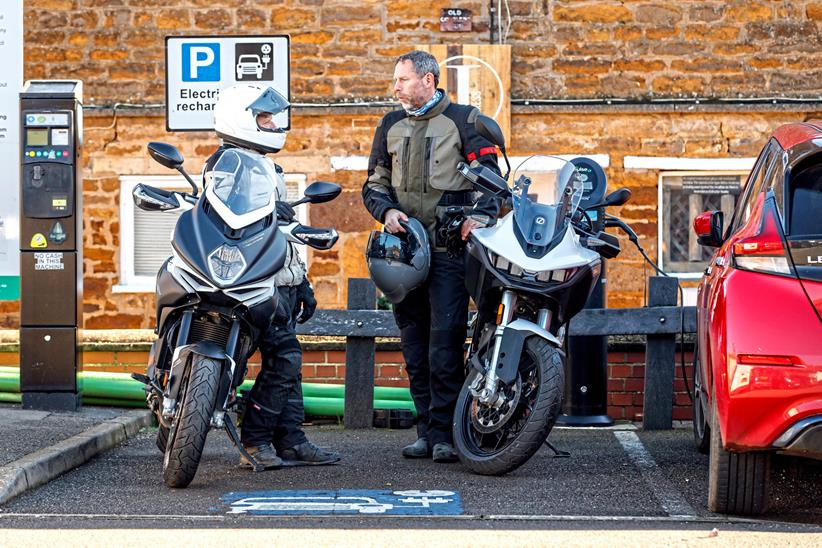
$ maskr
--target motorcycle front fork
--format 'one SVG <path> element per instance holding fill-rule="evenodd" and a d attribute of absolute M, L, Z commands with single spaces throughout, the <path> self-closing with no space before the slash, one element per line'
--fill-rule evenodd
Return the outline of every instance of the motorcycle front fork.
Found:
<path fill-rule="evenodd" d="M 484 380 L 482 376 L 478 376 L 469 388 L 472 396 L 484 405 L 493 405 L 500 406 L 503 402 L 499 397 L 497 372 L 498 362 L 502 344 L 503 334 L 506 328 L 513 321 L 517 300 L 517 294 L 510 290 L 503 291 L 497 318 L 497 325 L 495 330 L 493 348 L 490 361 L 486 365 Z M 551 321 L 551 311 L 547 309 L 540 309 L 538 313 L 537 324 L 543 329 L 548 331 Z"/>

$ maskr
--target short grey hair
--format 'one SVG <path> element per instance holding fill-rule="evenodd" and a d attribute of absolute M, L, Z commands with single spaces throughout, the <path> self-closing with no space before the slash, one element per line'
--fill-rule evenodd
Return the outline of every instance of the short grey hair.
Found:
<path fill-rule="evenodd" d="M 408 60 L 412 63 L 414 70 L 418 77 L 422 78 L 425 74 L 430 72 L 434 77 L 435 87 L 439 85 L 440 70 L 438 62 L 434 56 L 427 52 L 418 50 L 415 50 L 408 53 L 401 55 L 397 58 L 396 65 Z"/>

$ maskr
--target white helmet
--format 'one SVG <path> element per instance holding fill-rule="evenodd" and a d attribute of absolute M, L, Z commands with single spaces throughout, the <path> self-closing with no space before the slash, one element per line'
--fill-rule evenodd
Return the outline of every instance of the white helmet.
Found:
<path fill-rule="evenodd" d="M 265 154 L 278 152 L 284 146 L 286 138 L 285 130 L 277 127 L 274 123 L 265 127 L 258 124 L 258 115 L 268 113 L 273 117 L 289 108 L 291 103 L 271 87 L 266 88 L 253 84 L 240 83 L 221 90 L 214 111 L 214 129 L 219 137 L 229 143 Z"/>

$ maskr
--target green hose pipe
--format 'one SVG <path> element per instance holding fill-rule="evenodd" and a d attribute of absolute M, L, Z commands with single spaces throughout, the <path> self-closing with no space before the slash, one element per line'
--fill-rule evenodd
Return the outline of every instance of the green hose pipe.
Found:
<path fill-rule="evenodd" d="M 144 385 L 134 380 L 128 374 L 103 372 L 83 372 L 79 375 L 82 388 L 84 402 L 90 404 L 129 407 L 141 407 L 145 405 L 145 396 Z M 343 416 L 345 385 L 313 383 L 303 383 L 305 414 L 317 416 Z M 406 409 L 416 413 L 408 389 L 391 387 L 374 387 L 374 409 Z M 0 391 L 1 401 L 19 402 L 19 369 L 12 367 L 0 367 Z M 253 380 L 247 380 L 241 385 L 240 390 L 250 390 L 253 385 Z"/>
<path fill-rule="evenodd" d="M 5 403 L 21 403 L 21 394 L 17 393 L 12 393 L 0 392 L 0 402 Z"/>

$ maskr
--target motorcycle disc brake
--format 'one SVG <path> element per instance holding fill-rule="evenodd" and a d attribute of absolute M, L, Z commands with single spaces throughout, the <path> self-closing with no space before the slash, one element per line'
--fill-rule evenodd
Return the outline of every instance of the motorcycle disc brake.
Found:
<path fill-rule="evenodd" d="M 493 433 L 501 429 L 511 418 L 518 407 L 522 392 L 522 382 L 519 374 L 514 385 L 502 385 L 498 395 L 499 399 L 494 405 L 486 405 L 479 402 L 477 398 L 472 398 L 470 413 L 472 425 L 476 431 L 485 434 Z"/>

